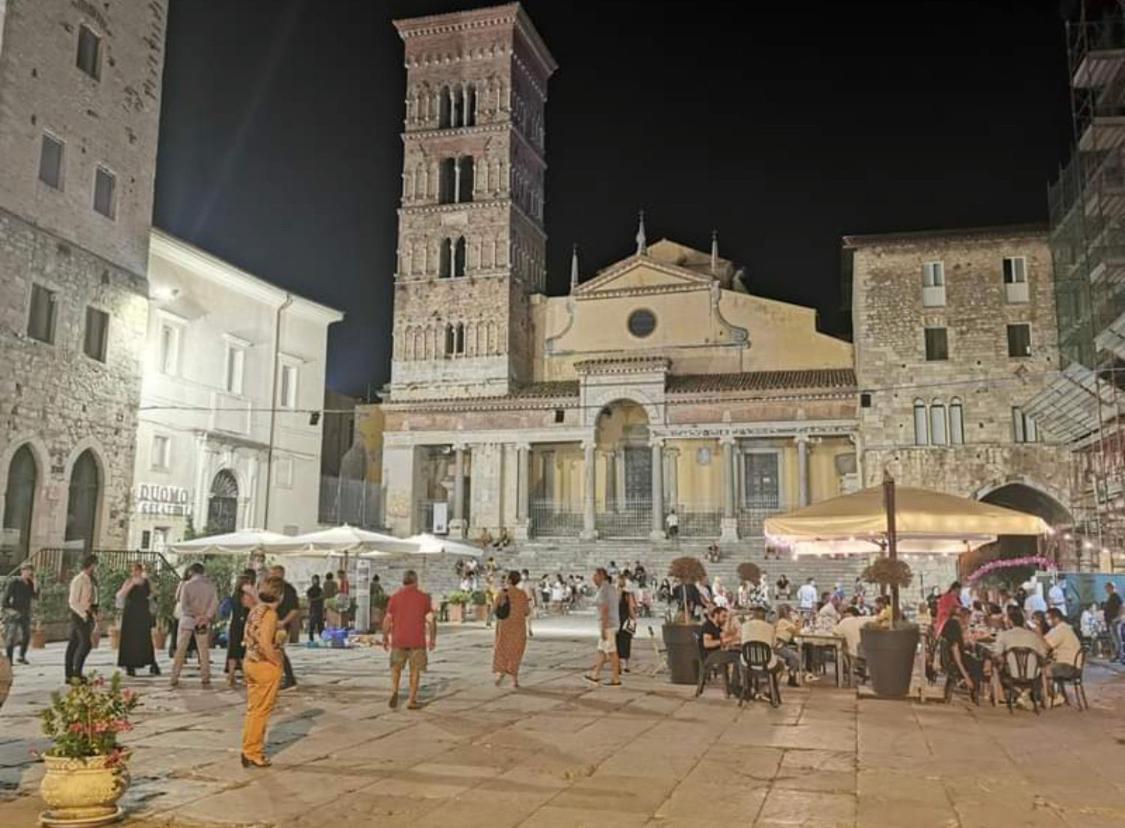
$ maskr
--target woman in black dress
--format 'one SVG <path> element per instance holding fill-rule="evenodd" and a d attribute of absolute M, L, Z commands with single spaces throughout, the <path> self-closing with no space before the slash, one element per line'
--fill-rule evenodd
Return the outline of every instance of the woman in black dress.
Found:
<path fill-rule="evenodd" d="M 256 574 L 253 569 L 246 569 L 237 580 L 231 598 L 232 609 L 228 632 L 228 644 L 226 660 L 227 683 L 229 687 L 234 687 L 236 671 L 241 669 L 246 650 L 244 642 L 245 623 L 250 610 L 256 602 L 255 590 Z"/>
<path fill-rule="evenodd" d="M 117 595 L 122 607 L 119 648 L 117 666 L 125 668 L 128 676 L 135 676 L 137 668 L 148 667 L 151 675 L 161 675 L 157 664 L 152 639 L 153 618 L 149 603 L 151 585 L 140 563 L 134 563 L 130 577 L 123 584 Z"/>
<path fill-rule="evenodd" d="M 631 646 L 636 627 L 636 605 L 633 593 L 629 588 L 628 578 L 623 574 L 618 577 L 617 588 L 619 599 L 619 628 L 615 636 L 616 649 L 620 660 L 622 672 L 629 673 L 628 663 L 631 656 Z"/>

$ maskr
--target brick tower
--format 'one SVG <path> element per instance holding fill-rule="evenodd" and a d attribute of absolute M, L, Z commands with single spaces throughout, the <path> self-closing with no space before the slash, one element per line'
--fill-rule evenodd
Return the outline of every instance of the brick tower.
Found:
<path fill-rule="evenodd" d="M 503 395 L 530 373 L 530 295 L 545 291 L 546 237 L 543 225 L 545 157 L 544 120 L 547 80 L 557 66 L 524 10 L 517 3 L 457 13 L 400 20 L 395 24 L 404 42 L 407 77 L 402 204 L 400 212 L 394 300 L 394 342 L 391 391 L 393 401 Z"/>

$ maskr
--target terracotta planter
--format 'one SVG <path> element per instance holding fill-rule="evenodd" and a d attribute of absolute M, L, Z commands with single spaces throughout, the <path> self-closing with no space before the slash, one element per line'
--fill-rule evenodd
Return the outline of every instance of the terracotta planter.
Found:
<path fill-rule="evenodd" d="M 46 647 L 48 636 L 48 632 L 45 628 L 37 626 L 32 632 L 30 645 L 32 649 L 43 649 Z"/>
<path fill-rule="evenodd" d="M 46 771 L 40 785 L 40 794 L 49 809 L 40 814 L 40 824 L 52 828 L 67 826 L 99 826 L 119 821 L 124 811 L 117 803 L 130 783 L 130 777 L 125 763 L 130 755 L 126 751 L 115 764 L 107 765 L 109 757 L 99 756 L 77 759 L 43 756 Z"/>
<path fill-rule="evenodd" d="M 448 614 L 450 623 L 463 623 L 464 617 L 464 604 L 448 604 Z"/>
<path fill-rule="evenodd" d="M 154 628 L 152 632 L 152 639 L 155 652 L 161 652 L 165 649 L 167 641 L 167 635 L 166 631 L 160 628 Z"/>
<path fill-rule="evenodd" d="M 877 695 L 892 698 L 905 696 L 909 692 L 920 629 L 914 624 L 902 624 L 893 629 L 881 629 L 869 625 L 861 629 L 861 639 L 872 687 Z"/>
<path fill-rule="evenodd" d="M 474 605 L 475 620 L 483 622 L 487 620 L 488 609 L 487 605 Z"/>
<path fill-rule="evenodd" d="M 113 650 L 118 650 L 120 643 L 120 629 L 116 625 L 109 628 L 109 634 L 110 648 Z"/>

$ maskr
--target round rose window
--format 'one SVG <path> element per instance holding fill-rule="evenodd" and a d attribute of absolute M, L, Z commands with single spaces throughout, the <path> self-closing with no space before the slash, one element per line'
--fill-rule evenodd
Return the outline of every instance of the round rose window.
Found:
<path fill-rule="evenodd" d="M 627 324 L 629 332 L 636 337 L 643 338 L 649 336 L 654 330 L 656 326 L 656 319 L 652 311 L 641 309 L 632 312 L 628 318 Z"/>

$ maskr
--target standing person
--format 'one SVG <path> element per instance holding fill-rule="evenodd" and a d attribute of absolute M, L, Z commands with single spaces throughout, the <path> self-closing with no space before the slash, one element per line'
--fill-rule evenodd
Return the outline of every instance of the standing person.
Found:
<path fill-rule="evenodd" d="M 189 642 L 194 638 L 199 656 L 202 687 L 210 687 L 210 625 L 218 611 L 218 599 L 215 587 L 205 576 L 205 569 L 203 563 L 195 562 L 188 569 L 189 580 L 181 584 L 179 602 L 180 613 L 177 644 L 171 674 L 171 684 L 173 688 L 179 686 L 179 679 L 187 654 Z"/>
<path fill-rule="evenodd" d="M 521 574 L 521 578 L 519 587 L 524 593 L 528 601 L 528 609 L 526 620 L 527 638 L 533 638 L 532 619 L 537 611 L 537 591 L 535 585 L 532 581 L 528 570 L 524 569 Z"/>
<path fill-rule="evenodd" d="M 597 568 L 593 577 L 596 590 L 595 604 L 599 621 L 599 638 L 596 658 L 590 673 L 583 674 L 584 679 L 596 685 L 601 684 L 601 671 L 606 661 L 611 661 L 611 677 L 610 686 L 621 686 L 620 673 L 620 662 L 616 646 L 616 632 L 620 625 L 619 598 L 613 586 L 606 568 Z"/>
<path fill-rule="evenodd" d="M 316 636 L 323 632 L 325 627 L 324 614 L 324 595 L 319 576 L 314 574 L 312 578 L 312 582 L 306 593 L 308 604 L 308 639 L 311 643 L 316 640 Z"/>
<path fill-rule="evenodd" d="M 232 609 L 228 632 L 228 644 L 226 656 L 227 687 L 234 687 L 236 679 L 236 671 L 241 668 L 245 679 L 244 661 L 246 652 L 244 640 L 246 623 L 249 612 L 257 604 L 257 571 L 246 568 L 236 581 L 231 598 Z"/>
<path fill-rule="evenodd" d="M 281 599 L 276 608 L 279 629 L 283 631 L 292 639 L 293 629 L 297 629 L 297 634 L 299 638 L 300 611 L 299 600 L 296 590 L 285 578 L 286 572 L 284 566 L 276 565 L 270 569 L 270 577 L 280 579 L 282 586 L 282 592 Z M 279 690 L 286 690 L 296 686 L 296 681 L 290 661 L 283 647 L 280 654 L 285 676 Z M 342 570 L 337 576 L 343 576 Z"/>
<path fill-rule="evenodd" d="M 347 599 L 346 604 L 346 608 L 341 613 L 341 626 L 346 628 L 350 626 L 352 622 L 352 618 L 351 589 L 350 582 L 345 571 L 341 569 L 337 571 L 338 595 L 343 596 Z"/>
<path fill-rule="evenodd" d="M 776 582 L 777 597 L 778 601 L 785 602 L 789 600 L 791 596 L 791 584 L 784 572 Z"/>
<path fill-rule="evenodd" d="M 526 647 L 530 601 L 526 593 L 521 587 L 523 581 L 522 574 L 515 569 L 508 573 L 506 586 L 494 599 L 493 610 L 497 615 L 497 629 L 494 649 L 493 672 L 497 674 L 496 685 L 501 686 L 505 675 L 511 675 L 514 689 L 519 687 L 518 673 Z M 508 608 L 506 617 L 500 618 L 501 607 L 506 604 Z"/>
<path fill-rule="evenodd" d="M 627 588 L 626 580 L 622 575 L 617 584 L 619 596 L 618 610 L 620 623 L 615 634 L 615 644 L 623 673 L 630 673 L 628 663 L 631 656 L 631 645 L 636 629 L 637 608 L 634 593 Z"/>
<path fill-rule="evenodd" d="M 954 581 L 938 601 L 934 627 L 935 633 L 939 634 L 946 621 L 950 618 L 955 610 L 961 606 L 961 585 L 960 581 Z"/>
<path fill-rule="evenodd" d="M 665 520 L 668 538 L 677 538 L 679 533 L 679 519 L 675 509 L 672 509 L 667 516 Z"/>
<path fill-rule="evenodd" d="M 413 710 L 421 708 L 417 698 L 421 675 L 428 665 L 427 650 L 435 650 L 437 627 L 430 596 L 417 588 L 417 572 L 408 569 L 403 575 L 403 586 L 394 593 L 389 600 L 383 624 L 384 635 L 383 644 L 384 650 L 390 650 L 390 664 L 392 675 L 392 692 L 388 705 L 393 709 L 398 706 L 401 675 L 404 666 L 409 663 L 409 694 L 407 708 Z"/>
<path fill-rule="evenodd" d="M 335 599 L 339 591 L 339 587 L 331 571 L 324 575 L 322 590 L 326 609 L 327 626 L 333 628 L 338 628 L 342 626 L 340 622 L 340 616 L 335 607 Z"/>
<path fill-rule="evenodd" d="M 284 591 L 282 579 L 270 576 L 262 583 L 257 596 L 258 601 L 246 618 L 244 638 L 245 654 L 244 665 L 247 687 L 247 707 L 242 739 L 241 760 L 243 767 L 267 767 L 271 764 L 264 754 L 266 729 L 269 717 L 274 708 L 281 681 L 283 652 L 277 645 L 278 619 L 276 608 Z"/>
<path fill-rule="evenodd" d="M 98 561 L 96 555 L 88 555 L 83 559 L 81 569 L 70 581 L 68 600 L 69 612 L 69 634 L 65 657 L 65 677 L 68 684 L 73 680 L 84 681 L 83 672 L 85 661 L 92 647 L 92 638 L 95 626 L 98 601 L 97 584 L 93 574 Z"/>
<path fill-rule="evenodd" d="M 1104 620 L 1109 633 L 1113 649 L 1111 658 L 1115 660 L 1121 657 L 1122 643 L 1118 622 L 1122 607 L 1122 600 L 1113 582 L 1109 581 L 1105 585 L 1106 599 L 1103 606 Z"/>
<path fill-rule="evenodd" d="M 153 619 L 149 603 L 151 585 L 140 563 L 134 563 L 130 577 L 125 580 L 117 594 L 117 599 L 123 603 L 120 627 L 120 636 L 117 666 L 126 668 L 127 675 L 134 677 L 138 668 L 148 667 L 151 676 L 159 676 L 161 671 L 156 661 L 152 639 Z"/>
<path fill-rule="evenodd" d="M 818 594 L 814 579 L 811 576 L 797 591 L 798 610 L 804 615 L 810 617 L 815 613 Z"/>
<path fill-rule="evenodd" d="M 26 657 L 30 641 L 32 601 L 38 598 L 38 588 L 35 580 L 33 567 L 30 562 L 24 562 L 20 568 L 20 576 L 8 582 L 3 601 L 3 608 L 6 614 L 6 653 L 9 663 L 13 663 L 13 657 L 17 641 L 20 648 L 19 663 L 25 665 L 29 663 Z"/>

